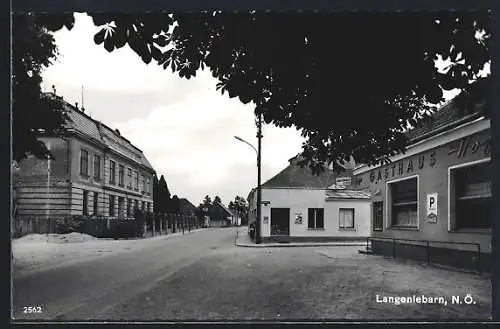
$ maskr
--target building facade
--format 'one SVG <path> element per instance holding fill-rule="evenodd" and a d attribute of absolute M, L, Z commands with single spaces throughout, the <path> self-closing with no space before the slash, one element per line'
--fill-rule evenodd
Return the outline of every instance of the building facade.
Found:
<path fill-rule="evenodd" d="M 392 157 L 390 164 L 375 167 L 361 166 L 355 169 L 356 180 L 361 187 L 369 189 L 372 195 L 372 210 L 371 229 L 374 239 L 371 247 L 373 252 L 413 258 L 462 267 L 479 266 L 483 269 L 488 269 L 491 252 L 491 232 L 492 224 L 491 201 L 491 141 L 490 120 L 483 115 L 481 104 L 469 109 L 461 109 L 459 99 L 455 99 L 436 112 L 432 123 L 409 132 L 410 144 L 405 154 Z"/>
<path fill-rule="evenodd" d="M 266 182 L 261 187 L 262 198 L 260 231 L 262 242 L 273 241 L 283 242 L 296 241 L 365 240 L 370 234 L 370 197 L 368 192 L 354 189 L 350 186 L 335 186 L 336 181 L 349 178 L 351 172 L 347 171 L 339 178 L 331 169 L 325 168 L 325 172 L 318 176 L 313 175 L 309 168 L 301 168 L 298 164 L 299 158 L 291 158 L 289 166 Z M 257 202 L 256 188 L 249 195 L 249 225 L 256 222 Z"/>
<path fill-rule="evenodd" d="M 56 158 L 52 160 L 42 160 L 31 156 L 21 162 L 14 178 L 17 197 L 17 218 L 54 218 L 78 215 L 94 215 L 109 218 L 133 218 L 135 208 L 151 212 L 153 208 L 152 186 L 154 170 L 141 150 L 133 145 L 119 132 L 98 121 L 93 119 L 75 106 L 65 103 L 70 120 L 67 124 L 65 135 L 61 137 L 40 136 L 39 140 L 44 141 Z"/>
<path fill-rule="evenodd" d="M 212 227 L 219 227 L 228 226 L 232 223 L 233 213 L 229 209 L 222 204 L 214 201 L 210 206 L 208 210 L 208 214 L 209 220 L 207 226 Z"/>

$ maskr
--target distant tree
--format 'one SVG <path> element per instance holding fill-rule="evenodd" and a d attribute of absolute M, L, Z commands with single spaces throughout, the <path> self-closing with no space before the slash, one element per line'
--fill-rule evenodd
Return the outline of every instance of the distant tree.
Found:
<path fill-rule="evenodd" d="M 42 79 L 41 75 L 44 69 L 51 65 L 57 58 L 58 54 L 56 44 L 51 32 L 58 30 L 65 26 L 70 30 L 74 24 L 73 14 L 49 14 L 17 13 L 12 15 L 12 116 L 13 160 L 18 162 L 30 154 L 40 158 L 53 157 L 44 143 L 37 139 L 41 136 L 64 136 L 64 125 L 69 119 L 62 100 L 42 93 L 41 86 Z"/>
<path fill-rule="evenodd" d="M 203 205 L 206 206 L 210 206 L 212 205 L 212 201 L 211 198 L 207 195 L 206 195 L 203 201 Z"/>
<path fill-rule="evenodd" d="M 242 225 L 243 223 L 243 219 L 247 219 L 246 218 L 248 214 L 248 206 L 246 201 L 243 197 L 237 196 L 236 196 L 234 201 L 230 201 L 228 208 L 242 219 Z"/>
<path fill-rule="evenodd" d="M 170 197 L 170 193 L 165 179 L 163 175 L 162 174 L 158 183 L 158 190 L 159 196 L 158 194 L 159 204 L 158 211 L 161 213 L 169 213 L 171 200 Z"/>
<path fill-rule="evenodd" d="M 216 197 L 215 195 L 214 202 L 214 203 L 218 203 L 222 204 L 221 198 L 217 195 Z"/>
<path fill-rule="evenodd" d="M 160 195 L 159 190 L 159 183 L 156 173 L 153 177 L 153 209 L 154 213 L 159 213 L 159 202 L 160 204 L 159 195 Z"/>
<path fill-rule="evenodd" d="M 281 127 L 296 127 L 306 139 L 302 154 L 314 173 L 320 173 L 326 160 L 338 169 L 340 164 L 353 158 L 357 163 L 374 164 L 387 161 L 390 156 L 404 151 L 409 141 L 404 133 L 409 124 L 414 126 L 429 120 L 436 105 L 443 100 L 443 90 L 462 89 L 466 94 L 471 92 L 473 81 L 487 82 L 478 76 L 485 64 L 491 61 L 490 49 L 492 32 L 490 25 L 490 12 L 483 10 L 372 12 L 339 12 L 329 13 L 307 12 L 270 13 L 261 11 L 235 13 L 209 10 L 202 12 L 152 13 L 148 14 L 100 13 L 91 14 L 95 25 L 103 27 L 94 35 L 94 41 L 110 52 L 128 44 L 145 63 L 155 62 L 164 69 L 170 69 L 182 78 L 191 78 L 201 69 L 207 68 L 218 81 L 217 89 L 239 99 L 244 104 L 252 102 L 255 106 L 255 114 L 262 114 L 265 122 Z M 439 71 L 435 64 L 440 57 L 451 62 L 447 69 Z M 491 88 L 481 88 L 482 96 L 487 96 Z"/>
<path fill-rule="evenodd" d="M 175 214 L 180 214 L 180 201 L 177 195 L 174 195 L 171 200 L 171 212 Z"/>

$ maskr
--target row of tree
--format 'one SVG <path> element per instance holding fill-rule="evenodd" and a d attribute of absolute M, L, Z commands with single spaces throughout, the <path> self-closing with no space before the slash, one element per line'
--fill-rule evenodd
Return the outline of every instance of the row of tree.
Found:
<path fill-rule="evenodd" d="M 181 210 L 180 201 L 177 195 L 173 195 L 172 197 L 165 179 L 162 174 L 159 180 L 155 174 L 153 180 L 153 189 L 154 211 L 156 213 L 169 213 L 180 214 Z"/>
<path fill-rule="evenodd" d="M 236 196 L 234 200 L 229 202 L 228 209 L 234 214 L 238 216 L 242 219 L 242 224 L 247 220 L 248 212 L 248 206 L 245 198 L 240 196 Z M 213 204 L 218 203 L 222 204 L 222 200 L 219 196 L 215 196 L 213 202 L 209 195 L 206 195 L 203 201 L 198 205 L 197 209 L 197 213 L 202 216 L 208 211 L 204 209 L 209 209 Z"/>

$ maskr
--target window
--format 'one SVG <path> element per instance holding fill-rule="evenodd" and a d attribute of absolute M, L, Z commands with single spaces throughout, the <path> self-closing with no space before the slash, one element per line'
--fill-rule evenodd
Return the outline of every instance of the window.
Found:
<path fill-rule="evenodd" d="M 98 193 L 96 192 L 94 192 L 93 201 L 93 212 L 96 216 L 97 215 L 98 209 Z"/>
<path fill-rule="evenodd" d="M 115 216 L 115 196 L 113 195 L 109 195 L 109 216 Z"/>
<path fill-rule="evenodd" d="M 93 171 L 95 180 L 100 180 L 101 174 L 101 157 L 97 155 L 94 155 Z"/>
<path fill-rule="evenodd" d="M 84 176 L 88 176 L 88 151 L 83 149 L 81 150 L 80 159 L 80 174 Z"/>
<path fill-rule="evenodd" d="M 142 203 L 141 210 L 144 211 L 145 211 L 145 201 L 142 201 Z"/>
<path fill-rule="evenodd" d="M 147 195 L 150 195 L 150 179 L 151 178 L 147 177 L 147 187 L 146 189 Z"/>
<path fill-rule="evenodd" d="M 344 229 L 353 229 L 354 227 L 354 208 L 340 208 L 339 211 L 339 228 Z"/>
<path fill-rule="evenodd" d="M 141 175 L 142 181 L 142 192 L 145 192 L 146 190 L 146 180 L 144 175 Z"/>
<path fill-rule="evenodd" d="M 132 199 L 127 199 L 127 217 L 130 217 L 132 213 L 131 211 L 132 205 Z"/>
<path fill-rule="evenodd" d="M 118 184 L 123 187 L 124 185 L 124 166 L 120 164 L 119 167 L 118 178 L 119 176 Z"/>
<path fill-rule="evenodd" d="M 455 229 L 488 229 L 492 228 L 491 215 L 492 202 L 491 183 L 491 168 L 490 161 L 470 166 L 458 168 L 451 171 L 454 185 L 454 197 L 453 197 L 455 212 Z"/>
<path fill-rule="evenodd" d="M 391 219 L 392 226 L 407 227 L 417 228 L 418 224 L 418 217 L 417 213 L 418 205 L 418 197 L 417 192 L 418 188 L 417 177 L 412 178 L 388 184 L 389 186 L 391 206 Z"/>
<path fill-rule="evenodd" d="M 132 169 L 128 168 L 127 169 L 127 186 L 130 190 L 132 187 Z"/>
<path fill-rule="evenodd" d="M 308 211 L 308 228 L 313 229 L 323 229 L 324 227 L 324 209 L 322 208 L 309 208 Z"/>
<path fill-rule="evenodd" d="M 138 191 L 139 185 L 139 176 L 137 171 L 134 172 L 135 178 L 135 183 L 134 188 L 137 192 Z"/>
<path fill-rule="evenodd" d="M 382 231 L 383 229 L 383 202 L 378 201 L 380 202 L 374 202 L 373 205 L 373 230 L 376 231 Z"/>
<path fill-rule="evenodd" d="M 135 202 L 134 209 L 138 209 L 138 200 L 135 200 Z"/>
<path fill-rule="evenodd" d="M 110 178 L 109 183 L 111 184 L 115 184 L 116 180 L 116 163 L 112 160 L 110 160 Z"/>
<path fill-rule="evenodd" d="M 118 197 L 118 216 L 119 218 L 123 218 L 124 216 L 124 197 Z"/>
<path fill-rule="evenodd" d="M 87 190 L 83 190 L 83 215 L 88 215 L 88 192 Z"/>

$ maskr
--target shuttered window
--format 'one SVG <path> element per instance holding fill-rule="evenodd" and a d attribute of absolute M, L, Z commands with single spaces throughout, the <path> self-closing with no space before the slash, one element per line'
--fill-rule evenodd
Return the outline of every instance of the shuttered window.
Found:
<path fill-rule="evenodd" d="M 465 228 L 492 228 L 491 217 L 491 205 L 492 201 L 491 184 L 491 166 L 490 161 L 471 166 L 453 169 L 452 179 L 454 179 L 455 187 L 455 205 L 456 223 L 455 227 L 458 229 Z"/>
<path fill-rule="evenodd" d="M 109 198 L 109 216 L 115 216 L 115 197 L 114 195 L 110 195 Z"/>
<path fill-rule="evenodd" d="M 308 211 L 308 228 L 313 229 L 323 229 L 324 227 L 324 209 L 322 208 L 309 208 Z"/>
<path fill-rule="evenodd" d="M 418 197 L 417 193 L 418 189 L 418 181 L 416 177 L 392 183 L 388 184 L 391 192 L 392 222 L 392 226 L 413 227 L 417 227 L 418 223 L 417 208 L 418 210 Z"/>

